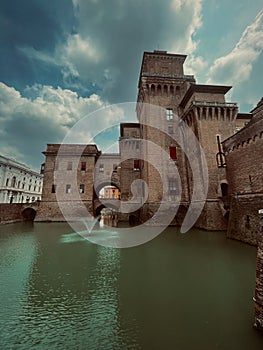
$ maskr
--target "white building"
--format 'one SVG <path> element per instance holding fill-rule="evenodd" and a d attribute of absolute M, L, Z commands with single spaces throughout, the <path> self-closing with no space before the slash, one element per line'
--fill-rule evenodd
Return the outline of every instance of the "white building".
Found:
<path fill-rule="evenodd" d="M 27 203 L 34 202 L 41 199 L 43 176 L 40 174 L 32 170 L 25 165 L 16 161 L 16 160 L 0 155 L 0 203 Z"/>

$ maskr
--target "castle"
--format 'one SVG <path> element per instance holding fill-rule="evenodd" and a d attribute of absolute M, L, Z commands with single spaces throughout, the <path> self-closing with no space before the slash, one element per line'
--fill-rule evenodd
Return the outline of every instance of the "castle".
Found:
<path fill-rule="evenodd" d="M 182 225 L 190 207 L 195 203 L 202 201 L 203 208 L 195 223 L 196 227 L 211 230 L 227 230 L 230 237 L 240 239 L 255 245 L 257 236 L 257 208 L 262 205 L 263 192 L 262 165 L 261 158 L 263 146 L 262 135 L 263 125 L 262 102 L 250 113 L 239 113 L 237 104 L 225 101 L 225 95 L 231 88 L 230 86 L 202 85 L 196 83 L 194 76 L 184 74 L 184 62 L 187 56 L 159 51 L 145 52 L 143 56 L 138 85 L 137 113 L 138 123 L 124 123 L 120 125 L 119 154 L 101 154 L 96 145 L 79 145 L 67 144 L 63 145 L 49 144 L 45 152 L 46 160 L 43 169 L 44 178 L 42 200 L 35 220 L 42 221 L 63 221 L 63 216 L 57 202 L 58 193 L 61 200 L 75 216 L 81 216 L 83 203 L 88 212 L 94 216 L 99 215 L 101 209 L 108 205 L 119 210 L 119 219 L 143 222 L 155 217 L 163 202 L 177 205 L 177 209 L 171 221 L 172 225 Z M 104 185 L 115 186 L 120 196 L 121 202 L 115 199 L 104 203 L 98 193 Z M 162 224 L 159 217 L 151 223 L 158 225 Z M 166 210 L 166 206 L 163 210 L 164 217 Z"/>

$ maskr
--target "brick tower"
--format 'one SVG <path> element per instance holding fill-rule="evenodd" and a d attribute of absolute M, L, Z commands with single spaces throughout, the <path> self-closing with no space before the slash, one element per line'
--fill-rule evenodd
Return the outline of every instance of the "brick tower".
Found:
<path fill-rule="evenodd" d="M 224 157 L 220 150 L 221 141 L 232 135 L 235 129 L 235 121 L 237 114 L 237 104 L 225 102 L 225 95 L 231 87 L 226 86 L 200 85 L 196 84 L 193 76 L 184 74 L 183 64 L 186 59 L 186 55 L 171 54 L 164 51 L 144 52 L 138 86 L 137 118 L 141 124 L 141 137 L 156 144 L 168 154 L 169 159 L 160 157 L 156 154 L 159 172 L 153 165 L 146 161 L 141 171 L 141 178 L 147 182 L 149 195 L 142 211 L 142 216 L 144 220 L 155 213 L 162 200 L 171 201 L 177 201 L 178 190 L 181 183 L 180 207 L 174 222 L 180 224 L 191 200 L 194 180 L 190 165 L 184 152 L 175 140 L 179 137 L 180 129 L 177 116 L 186 123 L 195 135 L 202 147 L 206 158 L 209 178 L 208 194 L 204 209 L 197 223 L 198 227 L 211 230 L 226 229 L 227 222 L 224 218 L 223 198 L 227 193 L 227 182 L 226 184 Z M 150 160 L 152 152 L 146 144 L 142 150 Z M 149 107 L 145 109 L 142 102 L 161 107 L 157 109 Z M 184 137 L 184 143 L 189 149 L 187 134 L 179 138 Z M 202 177 L 202 162 L 200 158 L 200 177 Z M 174 165 L 178 170 L 180 180 L 174 170 Z M 154 127 L 147 125 L 150 119 Z"/>

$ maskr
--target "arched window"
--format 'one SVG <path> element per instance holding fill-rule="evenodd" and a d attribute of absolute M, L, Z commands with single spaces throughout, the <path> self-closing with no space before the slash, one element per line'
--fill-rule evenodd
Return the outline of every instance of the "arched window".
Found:
<path fill-rule="evenodd" d="M 159 93 L 160 94 L 162 89 L 160 83 L 157 87 L 157 93 Z"/>
<path fill-rule="evenodd" d="M 10 186 L 14 188 L 16 185 L 16 178 L 17 177 L 13 176 L 11 184 L 12 185 Z"/>
<path fill-rule="evenodd" d="M 9 178 L 7 178 L 6 181 L 6 186 L 9 186 Z"/>
<path fill-rule="evenodd" d="M 155 85 L 153 83 L 151 86 L 151 92 L 154 93 L 155 91 Z"/>

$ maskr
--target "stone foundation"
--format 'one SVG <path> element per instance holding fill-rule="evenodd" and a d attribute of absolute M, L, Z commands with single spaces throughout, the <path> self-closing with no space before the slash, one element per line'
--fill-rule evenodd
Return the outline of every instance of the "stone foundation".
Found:
<path fill-rule="evenodd" d="M 35 202 L 33 203 L 1 203 L 0 206 L 0 224 L 5 224 L 18 222 L 25 221 L 31 221 L 33 220 L 31 211 L 36 212 L 38 209 L 39 202 Z"/>
<path fill-rule="evenodd" d="M 224 231 L 227 229 L 228 219 L 224 218 L 223 213 L 220 208 L 220 202 L 217 200 L 206 202 L 202 211 L 198 219 L 194 225 L 194 227 L 207 230 L 220 230 Z M 170 219 L 166 219 L 168 213 L 164 211 L 160 220 L 152 220 L 153 224 L 159 225 L 160 224 L 167 224 L 168 221 L 170 226 L 181 226 L 184 220 L 186 214 L 189 208 L 189 204 L 180 204 L 178 210 L 175 206 L 174 212 L 175 214 L 173 219 L 170 223 Z M 145 222 L 151 218 L 158 211 L 160 204 L 155 202 L 151 203 L 147 202 L 143 206 L 141 210 L 141 221 Z"/>
<path fill-rule="evenodd" d="M 93 217 L 93 206 L 92 201 L 73 201 L 61 202 L 59 207 L 57 201 L 42 201 L 36 215 L 35 221 L 40 222 L 47 221 L 58 222 L 62 222 L 67 221 L 64 215 L 65 213 L 67 218 L 71 218 L 73 220 L 74 218 L 85 217 L 87 216 L 87 210 Z M 61 212 L 60 206 L 63 207 L 63 213 Z M 84 209 L 83 207 L 84 204 Z"/>
<path fill-rule="evenodd" d="M 226 217 L 224 217 L 224 211 L 222 211 L 219 200 L 208 200 L 205 204 L 203 210 L 194 226 L 198 228 L 207 230 L 216 231 L 226 231 L 227 229 L 228 221 Z"/>
<path fill-rule="evenodd" d="M 263 206 L 263 194 L 246 195 L 240 195 L 232 196 L 231 201 L 230 209 L 229 224 L 227 232 L 227 237 L 241 241 L 256 246 L 258 241 L 260 218 L 258 212 Z"/>

